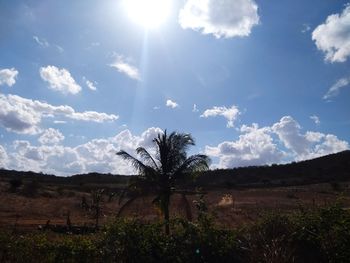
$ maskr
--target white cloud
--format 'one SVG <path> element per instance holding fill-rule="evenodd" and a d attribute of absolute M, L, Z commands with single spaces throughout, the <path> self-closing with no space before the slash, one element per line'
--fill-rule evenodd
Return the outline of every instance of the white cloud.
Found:
<path fill-rule="evenodd" d="M 117 57 L 114 63 L 110 64 L 110 66 L 117 69 L 118 71 L 119 72 L 128 76 L 129 78 L 137 80 L 141 80 L 140 74 L 138 68 L 130 64 L 129 59 L 125 59 L 122 55 L 117 55 Z"/>
<path fill-rule="evenodd" d="M 310 119 L 314 121 L 315 124 L 318 125 L 320 124 L 320 120 L 318 116 L 314 115 L 312 115 L 311 114 Z"/>
<path fill-rule="evenodd" d="M 280 140 L 284 145 L 287 149 L 291 150 L 291 153 L 294 154 L 296 160 L 303 160 L 312 158 L 320 156 L 325 154 L 329 154 L 349 149 L 349 144 L 345 141 L 340 140 L 334 135 L 308 131 L 304 134 L 301 133 L 301 127 L 298 122 L 289 116 L 283 116 L 279 122 L 275 123 L 272 127 L 273 132 L 277 134 Z"/>
<path fill-rule="evenodd" d="M 328 100 L 338 95 L 341 89 L 349 85 L 350 83 L 350 78 L 342 78 L 338 80 L 337 81 L 337 82 L 331 86 L 327 92 L 323 97 L 323 99 Z"/>
<path fill-rule="evenodd" d="M 65 124 L 66 122 L 67 121 L 60 120 L 56 120 L 52 122 L 56 123 L 54 124 Z"/>
<path fill-rule="evenodd" d="M 59 46 L 60 45 L 55 45 L 55 46 L 59 53 L 63 53 L 64 51 L 63 47 Z"/>
<path fill-rule="evenodd" d="M 33 38 L 38 45 L 42 47 L 46 47 L 45 48 L 50 46 L 50 45 L 47 40 L 43 38 L 39 38 L 38 36 L 33 36 Z"/>
<path fill-rule="evenodd" d="M 275 123 L 272 127 L 273 132 L 277 134 L 281 142 L 283 142 L 286 148 L 290 149 L 298 155 L 300 156 L 307 155 L 310 146 L 310 142 L 304 135 L 300 134 L 301 127 L 298 122 L 297 122 L 290 116 L 283 116 L 279 122 Z"/>
<path fill-rule="evenodd" d="M 240 37 L 249 36 L 253 27 L 259 23 L 258 7 L 254 0 L 237 0 L 233 1 L 225 0 L 187 0 L 179 15 L 179 23 L 184 29 L 188 28 L 202 32 L 204 34 L 212 34 L 217 38 L 223 37 L 227 38 L 234 37 Z"/>
<path fill-rule="evenodd" d="M 71 107 L 66 105 L 54 106 L 50 104 L 36 100 L 27 99 L 16 95 L 6 95 L 0 94 L 0 125 L 4 127 L 9 131 L 26 134 L 35 134 L 40 132 L 40 125 L 42 118 L 53 117 L 63 117 L 83 121 L 87 121 L 101 123 L 107 121 L 114 121 L 118 119 L 118 116 L 113 114 L 109 114 L 92 111 L 77 112 Z"/>
<path fill-rule="evenodd" d="M 297 161 L 314 158 L 325 155 L 342 151 L 349 149 L 348 142 L 338 139 L 335 135 L 309 131 L 302 133 L 299 123 L 289 116 L 283 116 L 281 120 L 270 127 L 265 127 L 259 128 L 257 124 L 250 126 L 243 125 L 240 129 L 241 134 L 237 141 L 225 141 L 215 146 L 205 146 L 205 153 L 210 156 L 215 157 L 219 159 L 218 163 L 213 167 L 225 168 L 229 168 L 241 166 L 246 166 L 267 164 L 278 163 L 286 161 Z M 282 144 L 286 148 L 283 150 L 278 146 Z"/>
<path fill-rule="evenodd" d="M 192 112 L 198 112 L 199 111 L 196 104 L 193 104 L 193 107 Z"/>
<path fill-rule="evenodd" d="M 8 157 L 7 153 L 5 149 L 1 144 L 0 147 L 0 168 L 4 168 L 7 167 L 8 163 Z"/>
<path fill-rule="evenodd" d="M 99 172 L 121 174 L 133 174 L 136 172 L 131 165 L 115 154 L 122 149 L 135 156 L 135 149 L 140 146 L 146 147 L 152 151 L 152 141 L 162 130 L 158 128 L 151 127 L 138 136 L 133 134 L 128 130 L 123 131 L 110 138 L 94 139 L 86 143 L 78 145 L 74 147 L 68 147 L 56 144 L 44 144 L 37 146 L 33 146 L 27 141 L 14 141 L 11 147 L 6 151 L 0 144 L 0 157 L 5 157 L 0 159 L 0 164 L 9 169 L 40 171 L 47 173 L 52 173 L 58 175 L 69 175 L 77 173 Z M 4 160 L 9 160 L 5 163 L 3 164 Z"/>
<path fill-rule="evenodd" d="M 317 48 L 325 53 L 325 60 L 332 62 L 345 62 L 350 55 L 350 5 L 347 5 L 341 14 L 333 14 L 327 17 L 326 21 L 318 26 L 312 33 L 312 38 L 315 42 Z"/>
<path fill-rule="evenodd" d="M 63 53 L 64 51 L 64 49 L 60 46 L 55 44 L 51 45 L 45 38 L 41 38 L 37 36 L 33 36 L 34 41 L 41 47 L 43 48 L 47 48 L 51 46 L 55 47 L 59 53 Z"/>
<path fill-rule="evenodd" d="M 177 102 L 170 100 L 172 99 L 168 99 L 166 102 L 166 106 L 174 109 L 175 108 L 179 107 L 178 103 L 175 103 Z"/>
<path fill-rule="evenodd" d="M 252 126 L 247 126 L 243 125 L 240 130 L 242 133 L 237 141 L 226 141 L 221 143 L 215 147 L 206 146 L 205 153 L 214 157 L 219 157 L 219 162 L 218 167 L 224 168 L 233 167 L 257 165 L 276 163 L 281 162 L 284 153 L 278 149 L 277 145 L 274 143 L 270 133 L 270 129 L 266 127 L 259 128 L 257 124 L 253 124 Z"/>
<path fill-rule="evenodd" d="M 85 82 L 87 86 L 90 90 L 95 91 L 97 90 L 96 86 L 96 82 L 92 82 L 88 80 L 85 81 L 87 82 Z"/>
<path fill-rule="evenodd" d="M 39 138 L 38 141 L 42 144 L 48 145 L 49 144 L 57 144 L 64 140 L 65 137 L 64 136 L 60 131 L 52 128 L 48 128 L 50 129 L 46 129 Z"/>
<path fill-rule="evenodd" d="M 16 78 L 18 74 L 18 71 L 14 68 L 10 68 L 12 69 L 0 69 L 0 85 L 5 85 L 5 84 L 10 87 L 14 85 L 16 82 Z"/>
<path fill-rule="evenodd" d="M 54 66 L 40 67 L 40 75 L 43 80 L 49 83 L 49 88 L 53 90 L 58 91 L 64 94 L 76 94 L 80 92 L 81 88 L 75 81 L 68 70 L 64 69 L 65 68 L 60 69 Z"/>
<path fill-rule="evenodd" d="M 222 106 L 221 107 L 215 106 L 213 108 L 205 110 L 202 115 L 199 116 L 205 118 L 211 117 L 222 116 L 227 119 L 227 127 L 230 128 L 234 127 L 234 123 L 240 114 L 240 112 L 237 106 L 233 105 L 229 108 Z"/>

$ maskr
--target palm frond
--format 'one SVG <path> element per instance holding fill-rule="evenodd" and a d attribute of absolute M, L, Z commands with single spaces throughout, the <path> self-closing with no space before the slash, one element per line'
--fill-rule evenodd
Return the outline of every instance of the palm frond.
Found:
<path fill-rule="evenodd" d="M 158 170 L 159 168 L 156 162 L 149 152 L 144 148 L 142 147 L 138 147 L 136 150 L 137 154 L 141 156 L 141 158 L 145 160 L 150 165 L 152 165 L 154 169 Z"/>
<path fill-rule="evenodd" d="M 161 198 L 159 195 L 157 196 L 152 200 L 152 204 L 156 204 L 160 202 L 160 198 Z"/>
<path fill-rule="evenodd" d="M 120 205 L 122 201 L 123 201 L 125 196 L 126 196 L 128 192 L 128 188 L 124 188 L 126 189 L 123 189 L 119 196 L 119 199 L 118 204 Z"/>
<path fill-rule="evenodd" d="M 192 195 L 205 195 L 208 193 L 204 191 L 192 190 L 174 190 L 173 193 L 176 194 Z"/>
<path fill-rule="evenodd" d="M 185 194 L 182 193 L 181 195 L 182 199 L 183 200 L 181 200 L 184 205 L 184 209 L 186 213 L 186 216 L 188 221 L 192 221 L 193 217 L 192 219 L 192 213 L 190 204 Z"/>
<path fill-rule="evenodd" d="M 116 154 L 125 160 L 130 162 L 135 169 L 138 170 L 141 175 L 146 175 L 149 171 L 153 170 L 153 168 L 149 166 L 146 165 L 136 158 L 130 155 L 130 154 L 123 150 L 120 151 L 116 153 Z"/>
<path fill-rule="evenodd" d="M 195 172 L 206 171 L 209 167 L 210 160 L 208 156 L 200 154 L 196 154 L 198 155 L 193 155 L 189 157 L 177 168 L 172 177 L 173 180 L 181 179 L 185 177 L 186 174 L 191 174 Z"/>
<path fill-rule="evenodd" d="M 119 205 L 123 201 L 126 196 L 133 196 L 137 195 L 142 191 L 144 191 L 141 184 L 140 183 L 141 179 L 138 177 L 135 177 L 131 178 L 127 187 L 123 189 L 119 196 Z"/>
<path fill-rule="evenodd" d="M 130 205 L 138 198 L 140 197 L 138 196 L 134 196 L 136 197 L 133 197 L 129 199 L 120 207 L 116 216 L 117 217 L 119 217 L 124 210 Z"/>

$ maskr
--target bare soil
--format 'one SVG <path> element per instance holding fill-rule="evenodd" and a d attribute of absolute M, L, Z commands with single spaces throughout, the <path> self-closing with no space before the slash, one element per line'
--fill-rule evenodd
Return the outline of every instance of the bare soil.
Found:
<path fill-rule="evenodd" d="M 226 189 L 209 190 L 204 197 L 209 212 L 218 224 L 228 227 L 237 226 L 255 221 L 265 212 L 278 211 L 286 213 L 295 211 L 301 207 L 321 206 L 333 203 L 341 198 L 344 208 L 350 207 L 350 189 L 348 183 L 341 183 L 336 190 L 330 183 L 301 186 L 277 187 L 274 188 Z M 40 225 L 45 225 L 49 219 L 51 224 L 66 224 L 68 214 L 73 225 L 94 225 L 93 212 L 82 207 L 82 201 L 84 196 L 87 204 L 91 204 L 91 194 L 77 189 L 57 187 L 53 185 L 47 186 L 41 185 L 37 193 L 32 196 L 27 196 L 22 193 L 20 188 L 16 193 L 9 192 L 9 184 L 0 181 L 0 228 L 16 228 L 24 230 L 35 230 Z M 122 216 L 138 218 L 144 221 L 154 221 L 161 217 L 159 210 L 151 204 L 152 196 L 146 196 L 136 201 L 123 212 Z M 107 194 L 103 196 L 101 224 L 114 219 L 120 207 L 118 198 L 114 196 L 110 202 Z M 171 208 L 172 216 L 185 217 L 183 201 L 180 196 L 174 195 L 171 202 Z M 188 197 L 194 219 L 196 216 L 196 209 L 193 200 L 198 200 L 199 196 L 193 195 Z"/>

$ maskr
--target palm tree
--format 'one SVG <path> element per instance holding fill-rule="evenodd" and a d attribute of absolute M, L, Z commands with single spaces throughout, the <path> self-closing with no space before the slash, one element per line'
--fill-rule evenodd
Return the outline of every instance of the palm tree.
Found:
<path fill-rule="evenodd" d="M 172 194 L 177 193 L 181 194 L 183 198 L 187 200 L 185 195 L 189 192 L 179 190 L 175 188 L 179 183 L 190 177 L 196 172 L 207 170 L 209 165 L 210 160 L 206 155 L 198 154 L 187 157 L 187 151 L 189 147 L 195 145 L 194 140 L 190 134 L 172 132 L 169 136 L 166 131 L 159 134 L 153 141 L 155 145 L 155 153 L 154 158 L 144 147 L 138 147 L 135 152 L 140 156 L 140 160 L 132 156 L 128 153 L 122 150 L 116 154 L 130 162 L 139 173 L 139 175 L 132 178 L 126 192 L 130 197 L 120 209 L 118 215 L 137 198 L 146 194 L 153 194 L 155 197 L 152 203 L 158 205 L 164 217 L 166 234 L 169 234 L 169 210 L 170 198 Z M 186 201 L 187 207 L 187 215 L 188 213 L 189 205 Z"/>

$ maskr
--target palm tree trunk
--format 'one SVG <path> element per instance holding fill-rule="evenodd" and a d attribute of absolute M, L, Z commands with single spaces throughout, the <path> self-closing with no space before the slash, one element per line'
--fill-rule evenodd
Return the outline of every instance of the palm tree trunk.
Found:
<path fill-rule="evenodd" d="M 164 216 L 165 224 L 165 231 L 166 235 L 169 235 L 170 233 L 170 228 L 169 224 L 170 214 L 169 208 L 170 202 L 170 193 L 165 193 L 163 199 L 163 205 L 162 203 Z"/>

